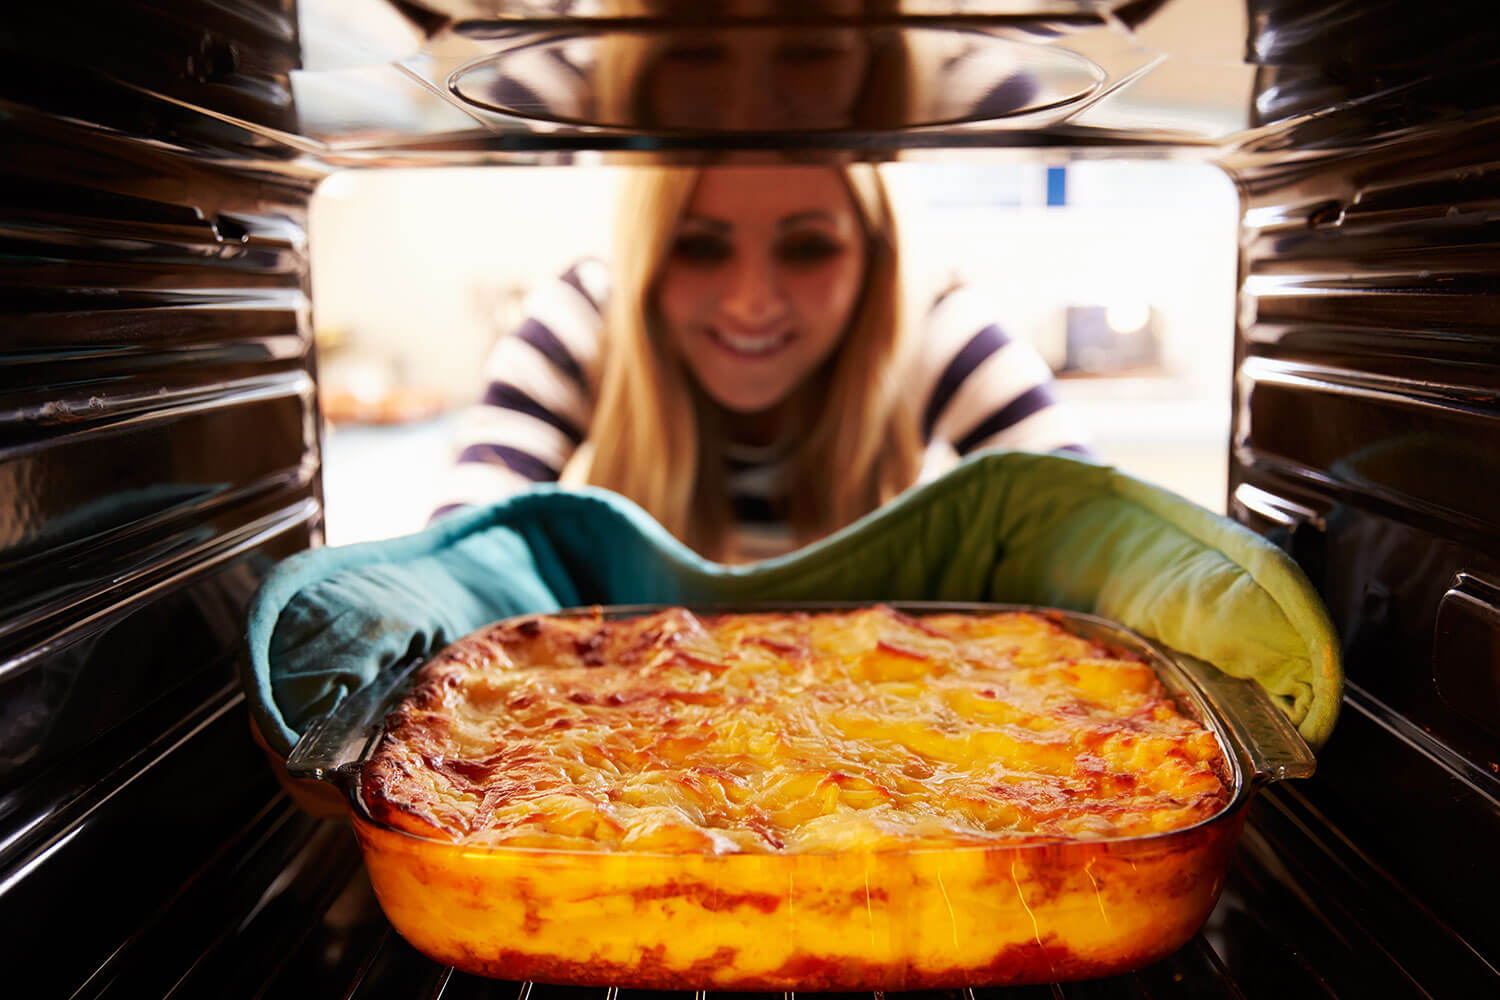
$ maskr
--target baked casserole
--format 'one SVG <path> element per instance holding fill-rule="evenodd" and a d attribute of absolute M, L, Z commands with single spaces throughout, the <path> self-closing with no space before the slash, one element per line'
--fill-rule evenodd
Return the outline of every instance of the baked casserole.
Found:
<path fill-rule="evenodd" d="M 1026 612 L 914 615 L 881 606 L 844 611 L 695 614 L 678 607 L 624 620 L 599 615 L 535 616 L 498 623 L 452 645 L 419 671 L 415 685 L 387 719 L 384 739 L 362 769 L 356 822 L 375 889 L 394 924 L 421 951 L 465 970 L 512 979 L 678 989 L 890 989 L 1069 979 L 1118 971 L 1170 953 L 1192 934 L 1213 904 L 1241 817 L 1215 821 L 1236 794 L 1235 772 L 1215 733 L 1179 708 L 1150 665 L 1126 651 L 1070 632 L 1055 616 Z"/>

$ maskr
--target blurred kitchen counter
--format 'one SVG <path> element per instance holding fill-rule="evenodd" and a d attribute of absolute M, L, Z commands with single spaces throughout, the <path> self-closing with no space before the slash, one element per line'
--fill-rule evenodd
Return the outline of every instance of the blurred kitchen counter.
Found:
<path fill-rule="evenodd" d="M 327 544 L 336 545 L 394 537 L 421 530 L 436 507 L 442 502 L 441 491 L 451 462 L 456 414 L 450 412 L 430 419 L 400 424 L 334 424 L 325 426 L 323 475 Z"/>
<path fill-rule="evenodd" d="M 1092 447 L 1099 458 L 1141 479 L 1164 486 L 1219 514 L 1226 511 L 1230 433 L 1230 402 L 1227 391 L 1217 396 L 1195 393 L 1175 378 L 1148 377 L 1062 378 L 1056 384 L 1058 398 L 1072 408 L 1089 429 Z"/>

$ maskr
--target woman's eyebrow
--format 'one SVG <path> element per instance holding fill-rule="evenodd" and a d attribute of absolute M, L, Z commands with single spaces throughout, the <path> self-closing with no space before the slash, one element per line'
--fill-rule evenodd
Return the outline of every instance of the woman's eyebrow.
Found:
<path fill-rule="evenodd" d="M 696 214 L 688 214 L 683 217 L 683 223 L 708 229 L 717 234 L 727 234 L 733 229 L 731 223 L 723 220 Z"/>
<path fill-rule="evenodd" d="M 791 214 L 780 219 L 777 224 L 778 228 L 787 229 L 808 222 L 816 221 L 830 223 L 835 222 L 832 214 L 823 210 L 813 210 Z"/>

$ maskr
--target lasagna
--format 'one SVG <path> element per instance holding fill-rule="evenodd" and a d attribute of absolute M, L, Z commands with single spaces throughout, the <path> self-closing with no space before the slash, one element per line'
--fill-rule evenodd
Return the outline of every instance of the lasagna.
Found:
<path fill-rule="evenodd" d="M 465 845 L 656 854 L 830 854 L 1124 838 L 1191 827 L 1225 808 L 1231 774 L 1215 735 L 1177 706 L 1147 663 L 1073 633 L 1043 613 L 913 615 L 877 606 L 839 612 L 696 614 L 679 607 L 624 620 L 595 615 L 534 616 L 497 623 L 454 644 L 420 670 L 416 684 L 388 719 L 386 735 L 362 774 L 363 803 L 377 822 L 421 837 Z"/>

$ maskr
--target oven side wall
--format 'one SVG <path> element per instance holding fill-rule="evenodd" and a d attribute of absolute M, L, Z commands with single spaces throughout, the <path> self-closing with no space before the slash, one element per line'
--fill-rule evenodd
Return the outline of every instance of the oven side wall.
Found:
<path fill-rule="evenodd" d="M 305 235 L 307 201 L 317 177 L 254 136 L 142 96 L 135 86 L 192 97 L 271 127 L 293 121 L 285 79 L 298 54 L 290 4 L 203 4 L 204 16 L 174 19 L 122 2 L 98 24 L 59 31 L 61 12 L 29 10 L 4 41 L 3 153 L 0 164 L 0 559 L 0 911 L 7 990 L 20 997 L 102 990 L 124 967 L 142 961 L 135 943 L 171 904 L 179 909 L 197 893 L 233 893 L 232 859 L 256 844 L 302 843 L 312 822 L 290 808 L 252 741 L 235 663 L 248 598 L 272 564 L 320 538 L 319 433 Z M 46 46 L 65 40 L 79 47 L 62 63 Z M 120 77 L 133 63 L 162 78 Z"/>
<path fill-rule="evenodd" d="M 1243 199 L 1229 499 L 1231 515 L 1277 541 L 1297 559 L 1323 595 L 1341 635 L 1348 683 L 1342 715 L 1313 780 L 1271 789 L 1257 805 L 1248 849 L 1292 861 L 1289 874 L 1331 917 L 1364 927 L 1389 948 L 1388 961 L 1423 985 L 1463 989 L 1500 966 L 1500 932 L 1491 905 L 1500 889 L 1493 851 L 1500 834 L 1500 426 L 1500 154 L 1493 89 L 1457 72 L 1451 79 L 1397 87 L 1392 97 L 1305 118 L 1287 106 L 1285 125 L 1248 141 L 1225 161 Z M 1265 73 L 1265 103 L 1294 98 L 1301 87 L 1327 103 L 1333 85 L 1305 69 Z M 1411 902 L 1433 919 L 1412 923 Z"/>

